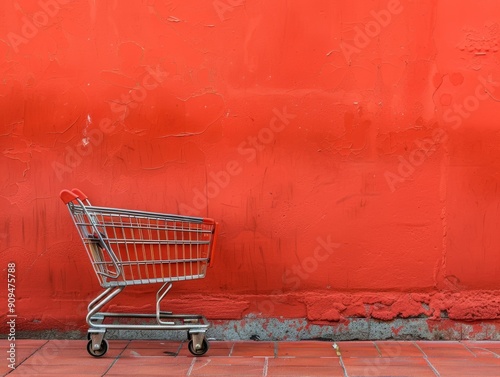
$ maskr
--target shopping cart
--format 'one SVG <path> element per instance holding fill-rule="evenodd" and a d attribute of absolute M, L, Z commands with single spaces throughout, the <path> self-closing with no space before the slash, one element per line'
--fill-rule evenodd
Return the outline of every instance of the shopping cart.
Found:
<path fill-rule="evenodd" d="M 67 206 L 88 254 L 100 284 L 105 290 L 88 305 L 87 324 L 89 324 L 87 349 L 90 355 L 97 357 L 103 356 L 107 352 L 108 344 L 105 335 L 107 330 L 187 330 L 189 342 L 188 349 L 194 356 L 204 355 L 209 347 L 205 334 L 209 326 L 207 321 L 202 315 L 180 314 L 160 310 L 161 302 L 172 287 L 172 282 L 205 278 L 207 268 L 213 261 L 213 254 L 217 233 L 217 223 L 211 219 L 93 206 L 86 195 L 77 189 L 61 191 L 60 197 Z M 99 311 L 127 286 L 162 283 L 156 294 L 156 314 L 101 312 Z"/>

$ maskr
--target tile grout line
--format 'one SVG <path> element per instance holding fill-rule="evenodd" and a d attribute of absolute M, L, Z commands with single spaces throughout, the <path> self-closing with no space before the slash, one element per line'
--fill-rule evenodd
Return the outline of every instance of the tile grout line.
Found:
<path fill-rule="evenodd" d="M 412 344 L 415 346 L 422 352 L 424 360 L 425 360 L 431 369 L 437 377 L 440 377 L 440 375 L 436 368 L 434 367 L 428 358 L 428 356 L 420 346 L 414 341 L 412 341 Z"/>
<path fill-rule="evenodd" d="M 278 342 L 274 342 L 274 358 L 277 358 L 278 356 Z"/>
<path fill-rule="evenodd" d="M 373 342 L 372 342 L 379 354 L 379 357 L 382 357 L 382 354 L 378 346 L 374 340 Z"/>
<path fill-rule="evenodd" d="M 232 354 L 235 346 L 235 342 L 233 342 L 232 346 L 229 353 L 228 357 L 232 357 Z"/>
<path fill-rule="evenodd" d="M 263 377 L 267 377 L 268 371 L 268 357 L 265 357 L 265 359 L 263 369 Z"/>
<path fill-rule="evenodd" d="M 187 372 L 186 371 L 186 376 L 191 376 L 192 370 L 194 369 L 195 361 L 196 363 L 196 358 L 193 358 L 193 359 L 189 368 Z"/>
<path fill-rule="evenodd" d="M 347 371 L 345 365 L 343 361 L 342 355 L 339 355 L 339 363 L 342 369 L 343 369 L 344 377 L 349 377 L 347 373 Z"/>
<path fill-rule="evenodd" d="M 46 342 L 41 345 L 36 349 L 28 356 L 18 364 L 14 366 L 16 367 L 7 373 L 6 372 L 5 376 L 13 372 L 18 369 L 19 365 L 20 366 L 27 360 L 37 352 L 50 342 L 50 340 L 46 340 Z"/>
<path fill-rule="evenodd" d="M 436 368 L 434 367 L 428 358 L 424 358 L 429 366 L 433 371 L 437 377 L 440 377 L 440 375 Z"/>
<path fill-rule="evenodd" d="M 476 358 L 477 358 L 477 354 L 476 356 L 469 347 L 465 344 L 461 342 L 458 343 L 460 344 L 464 347 Z"/>
<path fill-rule="evenodd" d="M 429 358 L 428 357 L 427 355 L 419 345 L 414 341 L 410 342 L 421 351 L 425 359 Z"/>
<path fill-rule="evenodd" d="M 475 347 L 473 348 L 477 349 L 487 352 L 491 353 L 494 357 L 495 358 L 500 358 L 500 354 L 498 354 L 495 352 L 482 347 Z M 467 348 L 469 347 L 467 346 L 466 346 Z"/>
<path fill-rule="evenodd" d="M 113 361 L 109 367 L 102 375 L 102 377 L 103 377 L 107 374 L 120 358 L 120 357 L 126 349 L 127 349 L 131 342 L 129 339 L 127 344 L 116 357 Z"/>

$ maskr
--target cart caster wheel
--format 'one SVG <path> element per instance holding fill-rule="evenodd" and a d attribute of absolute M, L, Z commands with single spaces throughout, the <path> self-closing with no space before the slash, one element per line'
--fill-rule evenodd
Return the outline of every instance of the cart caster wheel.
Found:
<path fill-rule="evenodd" d="M 188 348 L 192 355 L 196 356 L 200 356 L 205 354 L 208 350 L 209 348 L 209 344 L 207 340 L 205 339 L 203 339 L 200 349 L 195 349 L 193 340 L 191 339 L 188 344 Z"/>
<path fill-rule="evenodd" d="M 107 352 L 108 348 L 108 341 L 104 339 L 103 340 L 99 349 L 98 350 L 94 350 L 92 347 L 92 341 L 90 340 L 87 344 L 87 350 L 90 355 L 94 357 L 101 357 Z"/>
<path fill-rule="evenodd" d="M 190 340 L 192 339 L 192 335 L 188 330 L 187 335 L 187 339 Z"/>

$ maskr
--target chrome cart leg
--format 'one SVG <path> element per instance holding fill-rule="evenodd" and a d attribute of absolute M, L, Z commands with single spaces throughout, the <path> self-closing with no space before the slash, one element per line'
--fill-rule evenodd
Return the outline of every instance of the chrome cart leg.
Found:
<path fill-rule="evenodd" d="M 161 302 L 172 287 L 172 283 L 167 282 L 162 285 L 158 290 L 156 296 L 156 317 L 158 324 L 165 325 L 174 325 L 175 323 L 170 321 L 168 322 L 162 320 L 160 316 L 165 316 L 172 315 L 172 313 L 170 312 L 162 312 L 160 306 Z"/>
<path fill-rule="evenodd" d="M 104 306 L 110 301 L 124 289 L 123 285 L 122 287 L 112 287 L 107 289 L 93 300 L 88 306 L 88 313 L 86 319 L 87 323 L 91 328 L 96 327 L 100 328 L 106 325 L 102 324 L 104 317 L 98 313 L 100 309 Z"/>
<path fill-rule="evenodd" d="M 172 330 L 186 328 L 188 329 L 187 333 L 189 342 L 188 344 L 188 348 L 191 353 L 196 356 L 200 356 L 206 353 L 209 348 L 209 344 L 205 336 L 206 330 L 208 327 L 205 318 L 200 315 L 179 314 L 175 315 L 170 312 L 162 312 L 160 306 L 162 301 L 165 297 L 172 287 L 172 283 L 168 282 L 163 284 L 157 292 L 156 297 L 156 317 L 157 321 L 160 326 L 172 326 Z M 167 322 L 161 319 L 162 315 L 165 318 L 172 320 L 182 321 L 182 325 L 177 325 L 172 321 Z M 204 323 L 200 323 L 201 320 Z"/>
<path fill-rule="evenodd" d="M 89 340 L 87 346 L 87 350 L 89 354 L 95 357 L 102 357 L 107 351 L 109 347 L 108 341 L 104 338 L 106 331 L 106 325 L 102 323 L 106 317 L 98 311 L 118 294 L 122 291 L 124 287 L 115 287 L 113 288 L 109 288 L 95 298 L 88 306 L 88 313 L 86 319 L 89 328 L 87 336 Z"/>
<path fill-rule="evenodd" d="M 91 316 L 90 320 L 93 325 L 97 324 L 101 325 L 103 323 L 105 316 L 99 313 L 92 316 Z M 93 331 L 92 331 L 93 329 L 92 328 L 88 330 L 88 337 L 89 341 L 91 339 L 90 336 Z"/>

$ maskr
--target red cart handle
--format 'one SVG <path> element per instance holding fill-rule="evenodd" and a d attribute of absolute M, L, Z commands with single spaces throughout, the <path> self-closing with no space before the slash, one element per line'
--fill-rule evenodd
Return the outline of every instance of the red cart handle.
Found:
<path fill-rule="evenodd" d="M 104 241 L 103 234 L 99 231 L 97 221 L 87 212 L 87 206 L 91 206 L 87 196 L 79 189 L 74 188 L 72 191 L 65 189 L 60 192 L 60 197 L 65 204 L 73 203 L 74 205 L 78 205 L 89 220 L 90 224 L 94 233 L 91 237 L 96 239 L 101 248 L 106 250 L 115 269 L 115 273 L 97 272 L 99 274 L 114 279 L 118 278 L 121 275 L 122 271 L 117 258 L 109 244 Z"/>
<path fill-rule="evenodd" d="M 60 192 L 60 197 L 64 204 L 67 204 L 71 202 L 76 202 L 78 198 L 82 201 L 88 201 L 88 197 L 81 190 L 74 188 L 72 191 L 65 189 Z"/>
<path fill-rule="evenodd" d="M 85 194 L 80 190 L 76 188 L 75 188 L 71 190 L 73 191 L 72 192 L 78 196 L 80 200 L 84 201 L 88 200 L 88 196 Z"/>
<path fill-rule="evenodd" d="M 65 189 L 60 192 L 60 197 L 64 204 L 67 204 L 75 201 L 80 197 L 71 191 Z"/>

